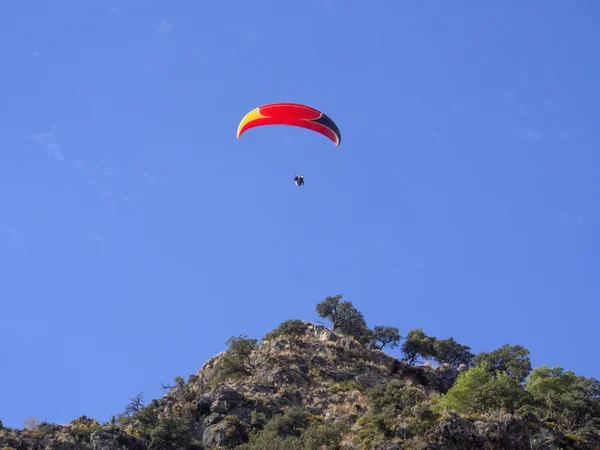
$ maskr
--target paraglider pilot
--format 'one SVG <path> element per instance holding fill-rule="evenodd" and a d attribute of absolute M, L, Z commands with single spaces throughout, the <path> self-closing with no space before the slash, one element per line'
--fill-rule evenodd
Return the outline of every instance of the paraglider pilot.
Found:
<path fill-rule="evenodd" d="M 304 176 L 300 175 L 302 176 L 295 176 L 294 179 L 297 186 L 300 186 L 304 184 Z"/>

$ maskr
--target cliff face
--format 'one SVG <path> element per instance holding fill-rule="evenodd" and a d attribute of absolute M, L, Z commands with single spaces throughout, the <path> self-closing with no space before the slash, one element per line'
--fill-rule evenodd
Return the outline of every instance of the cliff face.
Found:
<path fill-rule="evenodd" d="M 196 375 L 191 377 L 187 385 L 174 388 L 168 395 L 151 403 L 165 417 L 182 407 L 189 408 L 195 419 L 192 429 L 193 438 L 203 443 L 203 447 L 240 445 L 247 440 L 247 430 L 255 429 L 260 419 L 264 422 L 287 408 L 300 408 L 312 416 L 321 418 L 325 423 L 350 418 L 357 419 L 367 408 L 365 391 L 393 379 L 400 380 L 407 386 L 419 386 L 426 394 L 446 392 L 452 385 L 459 372 L 448 366 L 434 368 L 426 366 L 411 367 L 379 350 L 367 349 L 351 339 L 339 338 L 323 328 L 308 326 L 304 337 L 291 347 L 287 338 L 261 344 L 253 353 L 248 363 L 252 374 L 235 382 L 214 385 L 218 370 L 219 357 L 209 360 Z"/>
<path fill-rule="evenodd" d="M 411 366 L 378 350 L 368 348 L 351 339 L 341 338 L 322 327 L 306 324 L 303 333 L 295 338 L 276 338 L 257 345 L 242 339 L 239 346 L 208 360 L 201 369 L 186 382 L 180 379 L 167 394 L 145 406 L 138 404 L 106 425 L 83 416 L 67 426 L 43 424 L 32 430 L 0 430 L 0 448 L 69 450 L 166 449 L 196 449 L 239 448 L 243 450 L 348 449 L 508 449 L 594 448 L 591 444 L 577 443 L 577 439 L 560 437 L 544 427 L 535 417 L 519 417 L 501 412 L 473 417 L 462 417 L 452 412 L 435 411 L 436 399 L 452 387 L 460 371 L 446 364 L 434 368 L 427 365 Z"/>

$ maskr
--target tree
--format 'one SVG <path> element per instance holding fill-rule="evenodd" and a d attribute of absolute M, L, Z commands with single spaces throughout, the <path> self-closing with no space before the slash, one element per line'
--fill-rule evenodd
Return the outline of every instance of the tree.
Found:
<path fill-rule="evenodd" d="M 458 344 L 453 337 L 443 340 L 435 340 L 433 344 L 433 359 L 440 364 L 446 363 L 451 365 L 452 367 L 457 368 L 464 363 L 467 367 L 472 365 L 472 360 L 474 356 L 470 351 L 470 347 L 465 345 Z"/>
<path fill-rule="evenodd" d="M 302 450 L 304 446 L 301 439 L 303 431 L 308 427 L 308 415 L 306 411 L 297 406 L 291 406 L 282 413 L 275 414 L 269 419 L 261 430 L 250 433 L 249 438 L 249 442 L 238 447 L 245 450 L 263 449 L 284 450 Z"/>
<path fill-rule="evenodd" d="M 130 403 L 126 407 L 124 413 L 127 416 L 131 416 L 137 413 L 144 407 L 144 403 L 143 392 L 139 392 L 135 397 L 130 399 Z"/>
<path fill-rule="evenodd" d="M 189 424 L 184 418 L 174 417 L 168 417 L 158 421 L 154 427 L 148 430 L 150 441 L 149 450 L 156 450 L 190 448 L 192 441 Z"/>
<path fill-rule="evenodd" d="M 162 383 L 161 384 L 161 389 L 164 391 L 168 391 L 173 389 L 176 387 L 183 387 L 185 384 L 185 380 L 180 376 L 176 376 L 174 379 L 175 385 L 169 385 Z"/>
<path fill-rule="evenodd" d="M 40 422 L 37 417 L 38 416 L 30 416 L 25 419 L 24 424 L 24 428 L 33 430 L 33 429 L 37 428 L 40 423 Z"/>
<path fill-rule="evenodd" d="M 316 310 L 320 317 L 331 321 L 331 332 L 341 331 L 344 335 L 354 337 L 362 343 L 366 343 L 370 338 L 370 331 L 363 316 L 353 305 L 351 301 L 340 301 L 343 295 L 339 294 L 332 297 L 330 296 L 326 297 L 325 300 L 317 304 Z"/>
<path fill-rule="evenodd" d="M 237 337 L 231 337 L 226 342 L 229 348 L 219 361 L 216 368 L 218 373 L 217 380 L 232 379 L 253 374 L 254 368 L 251 359 L 251 355 L 257 345 L 257 339 L 249 338 L 245 335 L 240 335 Z"/>
<path fill-rule="evenodd" d="M 282 336 L 287 338 L 291 349 L 293 348 L 299 340 L 305 333 L 307 329 L 307 324 L 299 319 L 291 319 L 283 322 L 275 329 L 267 334 L 264 338 L 266 340 L 270 340 L 275 339 Z"/>
<path fill-rule="evenodd" d="M 542 420 L 555 423 L 560 431 L 564 433 L 570 433 L 595 426 L 597 431 L 600 431 L 600 382 L 593 378 L 586 378 L 582 376 L 577 376 L 573 371 L 566 371 L 560 366 L 551 367 L 545 366 L 533 369 L 525 384 L 525 388 L 533 396 L 536 413 Z"/>
<path fill-rule="evenodd" d="M 510 377 L 515 379 L 521 383 L 527 378 L 532 369 L 528 350 L 524 347 L 520 345 L 511 346 L 506 344 L 501 347 L 491 352 L 482 352 L 476 355 L 473 360 L 474 364 L 480 365 L 485 363 L 489 370 L 494 373 L 505 372 Z"/>
<path fill-rule="evenodd" d="M 346 336 L 352 337 L 362 344 L 365 345 L 372 341 L 372 330 L 369 329 L 361 313 L 357 313 L 360 314 L 353 320 L 348 322 L 338 329 Z"/>
<path fill-rule="evenodd" d="M 443 409 L 450 409 L 460 414 L 489 413 L 503 408 L 510 412 L 516 411 L 523 403 L 526 394 L 522 386 L 515 380 L 509 377 L 503 372 L 495 374 L 491 372 L 484 366 L 477 366 L 467 371 L 461 373 L 450 390 L 441 398 L 440 405 Z"/>
<path fill-rule="evenodd" d="M 417 361 L 418 355 L 425 359 L 431 358 L 434 354 L 434 343 L 436 339 L 434 337 L 430 337 L 425 334 L 421 328 L 417 328 L 409 331 L 401 348 L 407 362 L 411 365 Z"/>
<path fill-rule="evenodd" d="M 251 365 L 249 361 L 252 353 L 256 347 L 258 342 L 257 339 L 249 338 L 245 335 L 240 335 L 237 337 L 231 337 L 225 342 L 229 347 L 228 352 L 236 357 L 247 366 Z"/>
<path fill-rule="evenodd" d="M 401 339 L 398 328 L 389 326 L 375 326 L 372 332 L 372 338 L 375 343 L 375 346 L 381 350 L 387 345 L 392 349 L 398 346 Z M 381 345 L 377 345 L 378 342 Z"/>
<path fill-rule="evenodd" d="M 124 428 L 131 424 L 133 420 L 133 416 L 139 414 L 144 408 L 144 403 L 143 392 L 139 392 L 135 397 L 131 398 L 129 403 L 126 406 L 123 413 L 114 415 L 111 418 L 111 424 L 119 427 Z"/>
<path fill-rule="evenodd" d="M 375 386 L 367 391 L 367 403 L 370 410 L 375 414 L 382 414 L 389 417 L 396 417 L 401 414 L 405 410 L 411 408 L 420 402 L 427 399 L 422 387 L 411 386 L 407 387 L 404 382 L 395 379 L 383 384 L 379 384 Z"/>

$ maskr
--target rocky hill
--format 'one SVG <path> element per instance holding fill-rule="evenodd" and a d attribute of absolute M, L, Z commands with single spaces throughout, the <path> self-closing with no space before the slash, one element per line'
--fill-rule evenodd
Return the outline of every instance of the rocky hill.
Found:
<path fill-rule="evenodd" d="M 378 327 L 367 331 L 361 316 L 349 302 L 341 302 L 340 297 L 329 298 L 329 310 L 322 304 L 320 314 L 333 322 L 331 327 L 294 320 L 284 322 L 260 341 L 242 336 L 230 338 L 226 351 L 207 361 L 201 369 L 187 380 L 177 377 L 163 397 L 144 404 L 141 394 L 134 398 L 122 414 L 115 415 L 105 424 L 83 416 L 64 426 L 42 423 L 19 430 L 0 427 L 0 449 L 104 450 L 189 449 L 294 450 L 317 449 L 524 449 L 600 449 L 600 384 L 594 379 L 588 379 L 556 367 L 531 369 L 526 350 L 518 346 L 505 346 L 492 352 L 475 355 L 452 339 L 441 340 L 427 336 L 420 330 L 412 330 L 405 339 L 402 350 L 406 360 L 400 360 L 385 353 L 381 348 L 397 345 L 400 339 L 394 327 Z M 415 365 L 418 356 L 442 363 Z"/>

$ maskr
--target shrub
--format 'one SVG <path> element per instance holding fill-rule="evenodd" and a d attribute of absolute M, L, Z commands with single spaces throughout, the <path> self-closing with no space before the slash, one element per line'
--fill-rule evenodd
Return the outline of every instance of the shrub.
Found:
<path fill-rule="evenodd" d="M 297 343 L 306 332 L 307 328 L 307 324 L 301 320 L 297 319 L 291 319 L 285 321 L 279 325 L 276 329 L 268 333 L 264 338 L 266 340 L 271 340 L 275 339 L 279 337 L 284 337 L 288 339 L 289 344 L 290 348 L 294 348 Z"/>
<path fill-rule="evenodd" d="M 254 366 L 251 360 L 251 355 L 257 345 L 258 340 L 249 338 L 245 335 L 239 335 L 241 336 L 229 338 L 226 342 L 229 348 L 216 365 L 215 370 L 215 376 L 211 383 L 215 384 L 224 381 L 237 379 L 251 375 L 254 371 Z"/>

